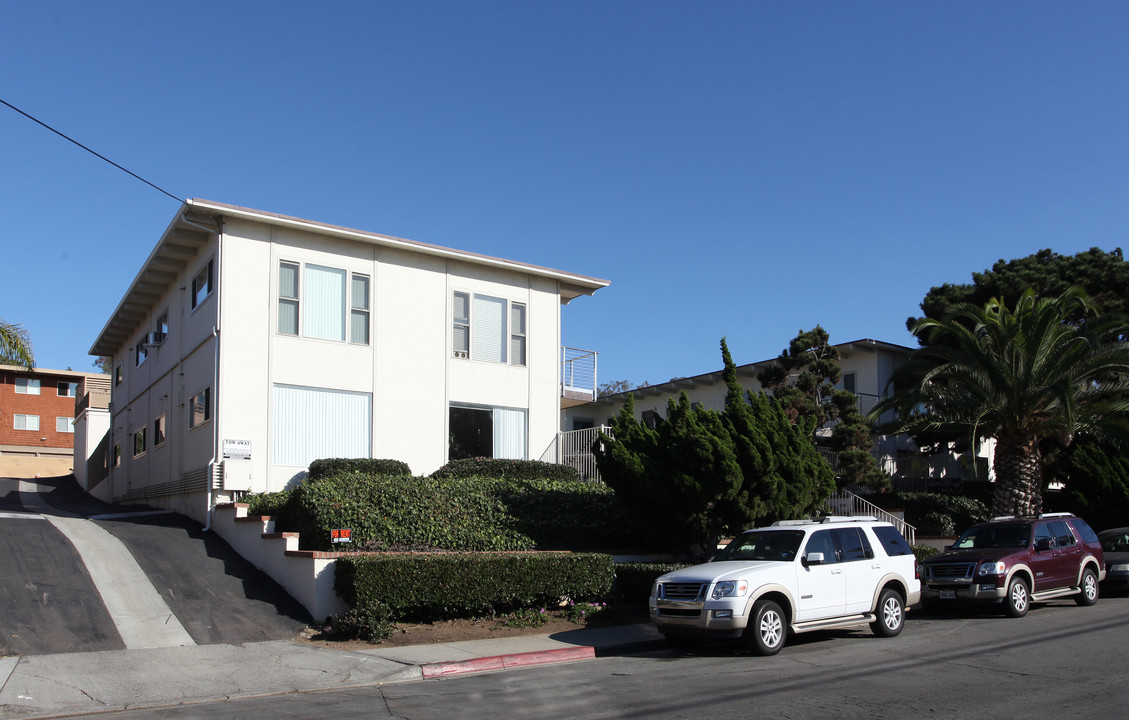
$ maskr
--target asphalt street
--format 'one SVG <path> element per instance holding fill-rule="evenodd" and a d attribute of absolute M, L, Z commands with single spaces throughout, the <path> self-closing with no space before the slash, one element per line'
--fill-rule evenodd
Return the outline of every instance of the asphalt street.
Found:
<path fill-rule="evenodd" d="M 224 541 L 185 517 L 140 506 L 109 506 L 83 493 L 70 476 L 30 480 L 0 479 L 0 608 L 0 656 L 57 654 L 192 644 L 224 644 L 290 639 L 309 621 L 307 612 L 271 579 L 237 555 Z"/>
<path fill-rule="evenodd" d="M 1094 607 L 1079 607 L 1069 600 L 1038 603 L 1024 619 L 1008 619 L 993 611 L 930 616 L 912 611 L 901 636 L 880 639 L 866 630 L 816 632 L 794 637 L 778 656 L 758 657 L 731 644 L 680 650 L 649 642 L 651 650 L 613 649 L 590 660 L 420 680 L 419 676 L 344 688 L 209 700 L 118 712 L 113 716 L 125 720 L 208 720 L 216 718 L 265 718 L 295 720 L 318 717 L 413 720 L 471 720 L 565 718 L 621 719 L 748 718 L 919 718 L 974 719 L 1021 716 L 1026 718 L 1123 717 L 1129 679 L 1129 597 L 1102 598 Z"/>

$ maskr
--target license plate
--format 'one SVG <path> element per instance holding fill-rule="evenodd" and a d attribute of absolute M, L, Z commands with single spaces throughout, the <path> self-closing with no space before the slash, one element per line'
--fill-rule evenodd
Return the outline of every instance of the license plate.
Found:
<path fill-rule="evenodd" d="M 955 599 L 956 597 L 955 590 L 940 590 L 940 599 Z"/>

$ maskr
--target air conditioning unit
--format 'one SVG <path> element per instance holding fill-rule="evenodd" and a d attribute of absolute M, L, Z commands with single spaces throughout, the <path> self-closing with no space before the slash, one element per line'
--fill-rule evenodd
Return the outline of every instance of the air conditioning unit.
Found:
<path fill-rule="evenodd" d="M 153 331 L 148 333 L 144 344 L 150 346 L 160 345 L 165 338 L 165 334 L 157 331 Z"/>

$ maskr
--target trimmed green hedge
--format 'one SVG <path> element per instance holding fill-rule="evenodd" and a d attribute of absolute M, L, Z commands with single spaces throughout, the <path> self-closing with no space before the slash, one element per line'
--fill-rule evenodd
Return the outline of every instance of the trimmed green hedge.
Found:
<path fill-rule="evenodd" d="M 408 620 L 428 620 L 481 615 L 485 613 L 507 612 L 515 609 L 559 604 L 564 599 L 587 601 L 605 596 L 611 587 L 615 572 L 612 556 L 603 554 L 541 553 L 397 553 L 391 554 L 344 556 L 336 561 L 335 590 L 351 607 L 359 609 L 386 608 L 392 618 Z"/>
<path fill-rule="evenodd" d="M 603 484 L 547 479 L 507 479 L 500 481 L 481 479 L 467 479 L 481 484 L 504 504 L 509 515 L 515 519 L 515 529 L 532 539 L 538 549 L 600 551 L 627 548 L 639 537 L 630 528 L 626 514 L 611 488 Z"/>
<path fill-rule="evenodd" d="M 275 521 L 275 530 L 279 532 L 294 530 L 300 524 L 299 513 L 297 506 L 297 489 L 291 489 L 268 493 L 254 493 L 246 495 L 242 500 L 249 504 L 248 516 L 269 516 Z"/>
<path fill-rule="evenodd" d="M 505 551 L 538 549 L 601 550 L 623 547 L 633 539 L 613 491 L 605 485 L 569 481 L 496 479 L 479 477 L 457 478 L 371 476 L 345 472 L 302 485 L 295 493 L 293 514 L 287 515 L 289 527 L 276 523 L 276 529 L 300 531 L 302 549 L 321 550 L 331 549 L 330 530 L 350 528 L 352 543 L 334 548 L 340 550 L 416 550 Z"/>
<path fill-rule="evenodd" d="M 309 465 L 308 480 L 313 481 L 332 475 L 350 472 L 376 476 L 382 476 L 403 477 L 412 475 L 409 466 L 403 461 L 388 459 L 348 458 L 317 459 Z"/>
<path fill-rule="evenodd" d="M 646 605 L 655 579 L 664 574 L 669 572 L 691 566 L 685 563 L 641 563 L 625 563 L 616 565 L 615 570 L 616 576 L 614 596 L 616 604 L 637 605 Z"/>
<path fill-rule="evenodd" d="M 437 478 L 460 478 L 479 477 L 502 478 L 513 480 L 535 480 L 542 479 L 577 482 L 577 472 L 572 468 L 563 465 L 538 461 L 484 458 L 471 458 L 451 461 L 434 472 L 430 477 Z"/>
<path fill-rule="evenodd" d="M 533 549 L 534 541 L 516 529 L 517 523 L 497 497 L 483 490 L 481 482 L 465 480 L 443 481 L 418 477 L 389 477 L 343 474 L 324 477 L 313 483 L 305 483 L 299 488 L 297 500 L 302 549 L 326 550 L 331 548 L 331 529 L 351 529 L 351 545 L 333 548 L 340 550 L 430 550 L 441 549 L 471 551 Z"/>

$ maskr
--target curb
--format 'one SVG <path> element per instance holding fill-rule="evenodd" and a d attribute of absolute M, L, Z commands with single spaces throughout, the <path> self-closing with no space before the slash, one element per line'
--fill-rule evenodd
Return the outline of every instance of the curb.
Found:
<path fill-rule="evenodd" d="M 476 658 L 463 661 L 454 661 L 429 663 L 419 666 L 424 679 L 471 673 L 502 670 L 546 664 L 592 659 L 609 656 L 614 653 L 637 652 L 666 647 L 666 640 L 642 640 L 640 641 L 599 648 L 591 646 L 582 646 Z"/>
<path fill-rule="evenodd" d="M 422 674 L 424 679 L 460 674 L 507 669 L 552 663 L 596 658 L 595 648 L 590 646 L 577 647 L 476 658 L 471 660 L 433 663 L 421 665 Z"/>

